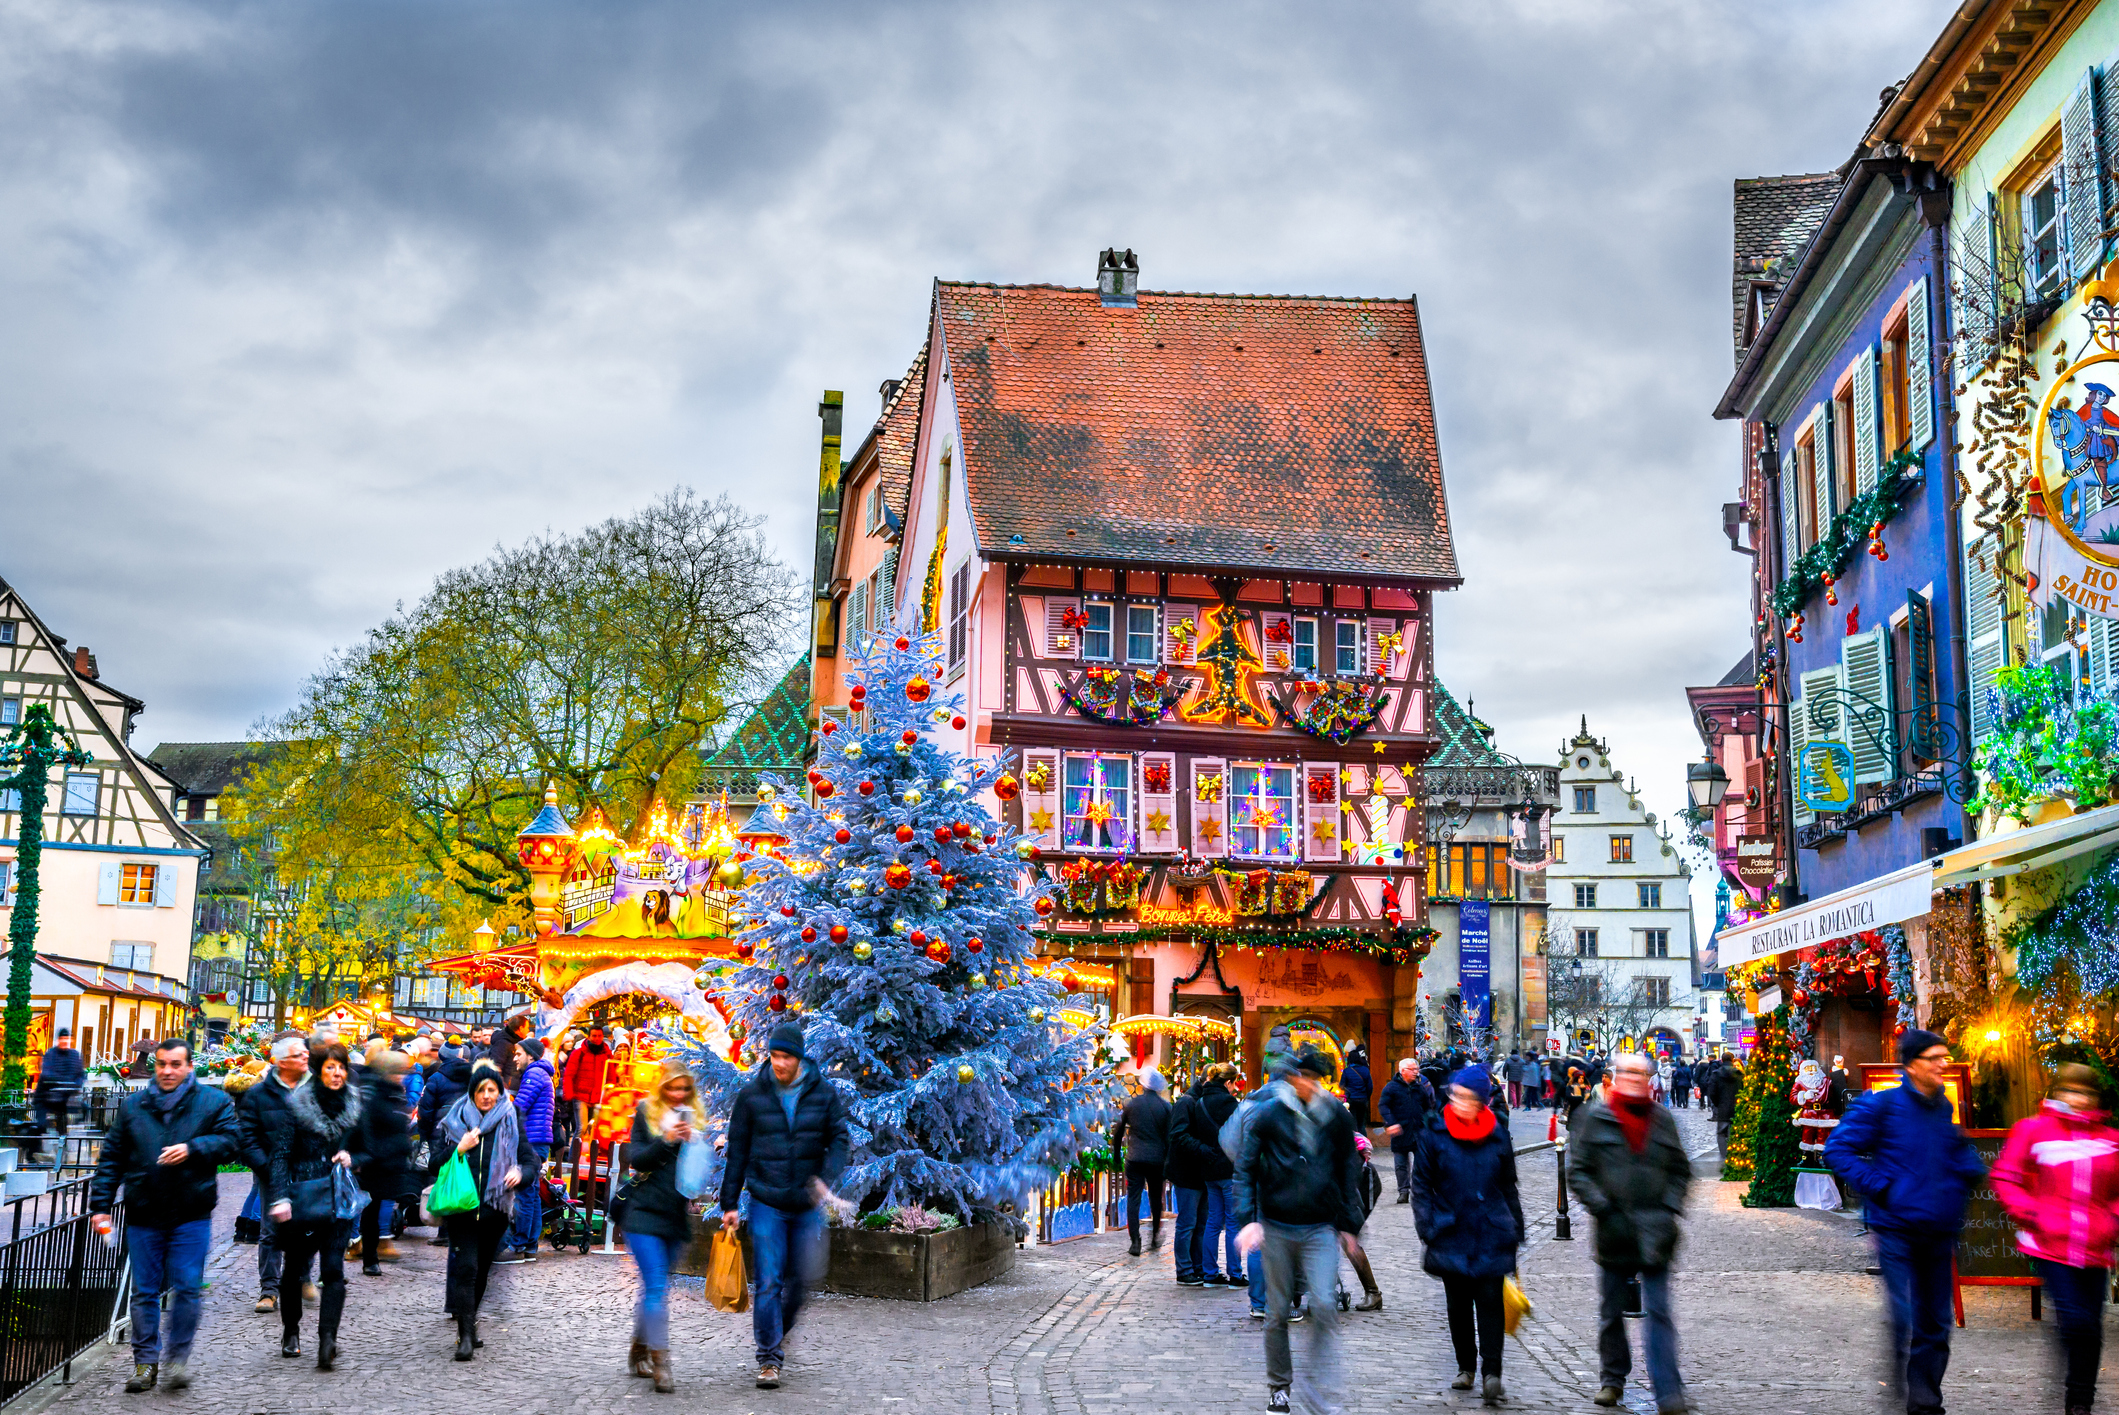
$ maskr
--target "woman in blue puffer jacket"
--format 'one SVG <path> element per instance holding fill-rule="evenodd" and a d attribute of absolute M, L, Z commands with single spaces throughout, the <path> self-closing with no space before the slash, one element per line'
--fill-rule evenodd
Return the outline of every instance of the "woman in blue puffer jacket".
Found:
<path fill-rule="evenodd" d="M 1475 1065 L 1462 1069 L 1448 1081 L 1449 1101 L 1417 1139 L 1412 1195 L 1417 1231 L 1425 1247 L 1423 1270 L 1443 1280 L 1451 1335 L 1460 1372 L 1451 1389 L 1468 1390 L 1473 1386 L 1475 1358 L 1483 1374 L 1483 1398 L 1489 1406 L 1502 1401 L 1503 1281 L 1514 1270 L 1525 1227 L 1510 1136 L 1488 1106 L 1492 1083 L 1485 1068 Z"/>

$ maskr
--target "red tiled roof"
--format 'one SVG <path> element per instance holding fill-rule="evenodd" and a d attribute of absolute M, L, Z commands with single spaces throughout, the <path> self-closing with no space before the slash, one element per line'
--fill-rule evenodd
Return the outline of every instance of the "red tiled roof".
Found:
<path fill-rule="evenodd" d="M 939 283 L 937 300 L 962 433 L 966 486 L 984 555 L 998 558 L 1057 557 L 1266 571 L 1354 574 L 1459 581 L 1415 301 L 1139 292 L 1137 309 L 1104 308 L 1093 289 Z"/>
<path fill-rule="evenodd" d="M 928 351 L 925 343 L 907 373 L 880 415 L 875 429 L 878 475 L 884 494 L 884 502 L 901 521 L 905 515 L 924 396 Z"/>

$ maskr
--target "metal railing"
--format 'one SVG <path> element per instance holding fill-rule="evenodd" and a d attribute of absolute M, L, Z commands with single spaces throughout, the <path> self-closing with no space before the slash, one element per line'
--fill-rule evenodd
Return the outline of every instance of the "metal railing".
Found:
<path fill-rule="evenodd" d="M 8 1403 L 56 1371 L 70 1384 L 72 1362 L 109 1335 L 124 1284 L 125 1254 L 95 1232 L 86 1209 L 87 1177 L 58 1185 L 46 1199 L 62 1199 L 61 1215 L 21 1233 L 23 1201 L 14 1201 L 16 1236 L 0 1247 L 0 1359 L 0 1404 Z M 122 1204 L 112 1216 L 122 1232 Z"/>

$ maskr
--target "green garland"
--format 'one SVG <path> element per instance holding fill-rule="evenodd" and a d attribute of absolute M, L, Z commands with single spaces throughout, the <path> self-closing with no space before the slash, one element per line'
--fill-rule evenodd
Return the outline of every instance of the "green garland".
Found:
<path fill-rule="evenodd" d="M 1859 497 L 1834 518 L 1826 534 L 1793 561 L 1788 575 L 1772 593 L 1772 606 L 1783 620 L 1799 614 L 1811 596 L 1823 589 L 1823 575 L 1830 573 L 1836 580 L 1867 541 L 1871 527 L 1890 521 L 1909 489 L 1920 480 L 1917 471 L 1924 466 L 1923 456 L 1909 448 L 1892 456 L 1880 470 L 1874 490 Z"/>
<path fill-rule="evenodd" d="M 2109 801 L 2114 776 L 2119 774 L 2119 708 L 2101 699 L 2072 707 L 2063 699 L 2050 667 L 2042 663 L 2001 668 L 1994 678 L 2002 699 L 2001 719 L 1992 735 L 1975 749 L 1974 767 L 1988 778 L 1986 786 L 1970 806 L 1973 811 L 1996 808 L 2025 825 L 2031 824 L 2041 805 L 2059 796 L 2070 796 L 2081 809 Z"/>
<path fill-rule="evenodd" d="M 1157 925 L 1106 937 L 1148 941 L 1175 939 L 1239 948 L 1303 948 L 1321 952 L 1337 952 L 1371 956 L 1398 963 L 1411 963 L 1427 956 L 1439 931 L 1426 925 L 1400 927 L 1387 935 L 1355 928 L 1284 929 L 1265 925 Z M 1077 938 L 1081 935 L 1057 935 L 1046 929 L 1041 936 L 1057 941 Z"/>
<path fill-rule="evenodd" d="M 68 731 L 55 721 L 48 705 L 36 703 L 0 745 L 0 769 L 20 767 L 14 775 L 0 779 L 0 788 L 20 792 L 16 882 L 8 934 L 10 961 L 4 1024 L 4 1070 L 0 1070 L 0 1090 L 19 1091 L 26 1085 L 28 1037 L 32 1015 L 31 998 L 40 901 L 43 815 L 48 799 L 48 778 L 53 765 L 88 767 L 93 761 Z"/>
<path fill-rule="evenodd" d="M 1794 1082 L 1793 1061 L 1788 1045 L 1789 1005 L 1784 1003 L 1770 1015 L 1758 1019 L 1758 1041 L 1737 1102 L 1736 1125 L 1744 1139 L 1749 1159 L 1750 1184 L 1741 1201 L 1745 1207 L 1792 1207 L 1794 1202 L 1795 1170 L 1801 1162 L 1800 1136 L 1793 1122 L 1796 1114 L 1790 1093 Z"/>
<path fill-rule="evenodd" d="M 2085 999 L 2101 999 L 2119 992 L 2119 854 L 2098 863 L 2076 889 L 2014 930 L 2011 940 L 2016 954 L 2018 984 L 2042 995 L 2065 968 L 2072 970 L 2079 990 Z"/>

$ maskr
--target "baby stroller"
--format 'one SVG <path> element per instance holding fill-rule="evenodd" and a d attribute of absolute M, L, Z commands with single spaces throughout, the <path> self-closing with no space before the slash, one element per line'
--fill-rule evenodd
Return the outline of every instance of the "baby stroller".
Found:
<path fill-rule="evenodd" d="M 592 1239 L 589 1222 L 581 1204 L 568 1193 L 564 1185 L 549 1175 L 541 1175 L 539 1180 L 544 1219 L 544 1231 L 554 1250 L 563 1250 L 572 1243 L 584 1255 L 589 1249 Z"/>

